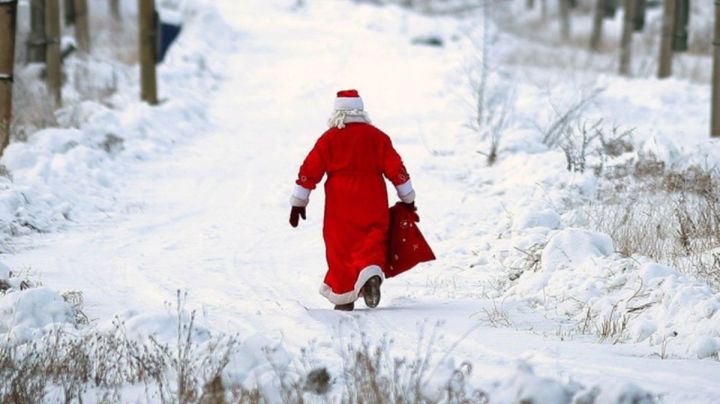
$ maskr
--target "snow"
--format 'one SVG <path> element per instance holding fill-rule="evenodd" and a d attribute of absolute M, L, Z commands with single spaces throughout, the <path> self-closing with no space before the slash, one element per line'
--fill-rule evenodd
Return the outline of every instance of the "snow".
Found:
<path fill-rule="evenodd" d="M 39 287 L 7 294 L 0 299 L 0 332 L 13 341 L 18 342 L 30 341 L 37 336 L 39 330 L 61 324 L 72 324 L 72 308 L 57 292 L 49 288 Z"/>
<path fill-rule="evenodd" d="M 429 396 L 436 395 L 459 362 L 474 363 L 472 382 L 489 392 L 494 402 L 601 403 L 650 402 L 659 395 L 667 402 L 710 403 L 720 398 L 718 353 L 720 349 L 720 295 L 701 280 L 645 258 L 619 256 L 609 235 L 590 231 L 580 208 L 594 197 L 599 180 L 591 172 L 568 172 L 563 152 L 545 145 L 538 127 L 549 126 L 555 113 L 591 89 L 603 88 L 585 110 L 587 120 L 610 117 L 612 124 L 635 128 L 637 149 L 675 167 L 717 160 L 718 141 L 707 140 L 709 88 L 685 79 L 628 79 L 519 63 L 526 39 L 494 31 L 490 65 L 503 73 L 491 75 L 489 95 L 513 91 L 512 110 L 502 134 L 496 165 L 485 165 L 486 142 L 467 126 L 474 113 L 470 83 L 477 51 L 478 13 L 465 18 L 424 16 L 396 7 L 307 0 L 305 7 L 296 8 L 293 1 L 224 1 L 188 2 L 182 34 L 159 71 L 162 104 L 154 108 L 138 102 L 135 70 L 89 61 L 95 87 L 117 80 L 119 90 L 107 103 L 79 102 L 56 113 L 61 127 L 34 132 L 26 142 L 13 142 L 1 159 L 12 175 L 0 178 L 0 229 L 5 236 L 0 279 L 11 279 L 14 289 L 0 297 L 0 333 L 28 341 L 53 324 L 71 322 L 71 308 L 57 291 L 82 290 L 93 329 L 108 329 L 119 319 L 133 338 L 153 337 L 172 345 L 177 338 L 178 316 L 167 304 L 179 289 L 189 291 L 188 310 L 197 310 L 195 340 L 204 345 L 212 335 L 238 335 L 241 341 L 224 373 L 229 382 L 258 387 L 276 399 L 278 369 L 292 374 L 305 348 L 314 346 L 313 360 L 336 376 L 342 373 L 337 353 L 348 346 L 348 336 L 361 334 L 374 341 L 390 335 L 397 355 L 415 357 L 429 325 L 440 321 L 439 337 L 430 350 L 438 360 L 436 378 L 425 387 Z M 439 259 L 384 284 L 380 308 L 339 314 L 317 293 L 325 268 L 321 233 L 323 190 L 314 191 L 306 220 L 296 230 L 287 226 L 288 200 L 298 165 L 324 127 L 337 89 L 358 87 L 374 123 L 391 135 L 413 178 L 422 228 Z M 9 272 L 27 268 L 37 272 L 46 287 L 23 290 Z M 444 47 L 413 45 L 414 37 L 442 37 Z M 602 328 L 614 325 L 623 329 L 600 338 Z M 68 97 L 83 98 L 68 87 Z"/>

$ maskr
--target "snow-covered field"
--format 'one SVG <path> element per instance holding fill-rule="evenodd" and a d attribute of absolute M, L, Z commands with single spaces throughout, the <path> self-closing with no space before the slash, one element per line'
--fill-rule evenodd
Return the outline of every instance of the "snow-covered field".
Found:
<path fill-rule="evenodd" d="M 87 102 L 69 112 L 77 129 L 47 129 L 9 147 L 1 161 L 11 172 L 0 193 L 5 244 L 0 280 L 18 272 L 45 287 L 11 292 L 0 298 L 0 332 L 13 341 L 33 340 L 58 323 L 72 323 L 73 309 L 55 291 L 82 291 L 89 329 L 109 329 L 114 317 L 121 320 L 130 334 L 172 343 L 177 325 L 173 306 L 177 290 L 188 291 L 187 310 L 197 310 L 198 338 L 235 333 L 242 342 L 226 371 L 227 383 L 259 384 L 269 396 L 278 386 L 278 366 L 303 376 L 300 368 L 326 366 L 337 384 L 330 397 L 342 398 L 343 352 L 351 346 L 391 340 L 392 357 L 430 357 L 432 365 L 422 392 L 433 402 L 463 361 L 473 364 L 468 384 L 489 394 L 492 403 L 534 402 L 623 403 L 627 402 L 712 403 L 720 400 L 720 294 L 703 281 L 640 256 L 622 257 L 609 236 L 591 230 L 586 211 L 604 182 L 591 172 L 568 171 L 565 153 L 543 142 L 543 133 L 564 109 L 600 88 L 581 113 L 587 123 L 602 118 L 608 127 L 634 128 L 631 150 L 617 160 L 649 155 L 673 167 L 718 164 L 719 143 L 707 139 L 710 86 L 683 80 L 630 79 L 528 63 L 525 41 L 484 20 L 479 9 L 461 18 L 423 16 L 404 9 L 341 1 L 307 0 L 302 8 L 289 0 L 217 0 L 194 17 L 159 72 L 162 104 L 154 109 L 133 100 L 138 84 L 130 79 L 110 107 Z M 307 219 L 295 230 L 287 224 L 289 194 L 300 162 L 324 128 L 337 89 L 358 88 L 374 123 L 389 134 L 413 176 L 422 229 L 439 259 L 383 284 L 383 299 L 378 309 L 339 313 L 317 292 L 326 268 L 322 238 L 322 189 L 312 195 Z M 474 85 L 481 76 L 478 59 L 483 42 L 488 44 L 487 109 L 507 116 L 492 128 L 500 133 L 497 164 L 487 167 L 488 140 L 470 127 L 475 113 Z M 443 47 L 413 44 L 413 39 L 433 35 L 443 39 Z M 147 397 L 129 388 L 125 400 Z M 13 290 L 20 288 L 21 278 L 9 278 Z M 323 397 L 305 393 L 309 401 Z"/>

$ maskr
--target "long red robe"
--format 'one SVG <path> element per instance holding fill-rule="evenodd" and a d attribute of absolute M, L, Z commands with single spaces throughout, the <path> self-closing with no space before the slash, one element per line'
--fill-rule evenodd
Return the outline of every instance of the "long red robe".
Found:
<path fill-rule="evenodd" d="M 389 213 L 387 191 L 383 176 L 397 186 L 409 182 L 409 176 L 399 155 L 393 147 L 390 138 L 380 130 L 367 123 L 347 123 L 344 129 L 331 128 L 320 137 L 300 168 L 297 185 L 310 190 L 314 189 L 326 173 L 325 191 L 326 199 L 323 231 L 328 269 L 320 292 L 334 304 L 344 304 L 357 300 L 365 281 L 376 274 L 384 280 L 383 271 L 386 267 L 388 240 Z"/>

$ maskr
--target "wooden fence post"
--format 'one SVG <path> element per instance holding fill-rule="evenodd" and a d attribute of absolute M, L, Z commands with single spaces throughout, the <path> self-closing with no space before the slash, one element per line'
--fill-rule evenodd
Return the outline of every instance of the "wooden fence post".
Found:
<path fill-rule="evenodd" d="M 570 40 L 570 32 L 571 31 L 570 24 L 570 5 L 569 0 L 559 0 L 560 19 L 561 35 L 564 40 Z"/>
<path fill-rule="evenodd" d="M 634 17 L 634 13 L 636 9 L 636 0 L 624 0 L 624 13 L 621 43 L 619 70 L 619 74 L 627 76 L 630 75 L 632 44 L 632 37 L 635 25 Z"/>
<path fill-rule="evenodd" d="M 110 0 L 110 5 L 112 16 L 117 20 L 121 20 L 122 16 L 120 5 L 120 0 Z"/>
<path fill-rule="evenodd" d="M 75 8 L 75 4 L 74 0 L 64 0 L 62 5 L 63 7 L 64 20 L 65 26 L 73 26 L 75 23 L 75 19 L 76 13 Z"/>
<path fill-rule="evenodd" d="M 139 0 L 139 6 L 138 8 L 139 28 L 140 62 L 141 66 L 141 99 L 152 105 L 158 104 L 157 95 L 156 66 L 156 38 L 157 34 L 155 24 L 155 4 L 154 0 Z"/>
<path fill-rule="evenodd" d="M 47 89 L 55 104 L 55 108 L 62 106 L 62 95 L 61 91 L 62 85 L 61 57 L 60 40 L 60 7 L 59 0 L 46 0 L 45 4 L 46 18 L 45 24 L 47 41 L 46 46 Z"/>
<path fill-rule="evenodd" d="M 715 29 L 713 45 L 713 78 L 711 116 L 711 137 L 720 137 L 720 0 L 715 0 Z"/>
<path fill-rule="evenodd" d="M 27 63 L 44 63 L 46 54 L 45 18 L 45 0 L 31 0 L 30 3 L 31 22 L 30 20 L 31 30 L 27 40 Z"/>
<path fill-rule="evenodd" d="M 75 32 L 76 40 L 79 49 L 82 53 L 89 54 L 90 52 L 89 18 L 87 0 L 74 0 L 75 22 Z"/>
<path fill-rule="evenodd" d="M 0 41 L 0 156 L 9 142 L 12 115 L 12 90 L 14 67 L 15 39 L 16 29 L 17 0 L 13 0 L 0 3 Z"/>
<path fill-rule="evenodd" d="M 659 78 L 665 78 L 671 76 L 672 72 L 673 45 L 674 29 L 674 24 L 675 18 L 674 14 L 676 9 L 675 0 L 664 0 L 664 6 L 662 24 L 660 51 L 660 55 L 658 75 Z"/>
<path fill-rule="evenodd" d="M 590 41 L 590 47 L 591 51 L 599 51 L 602 40 L 603 23 L 606 11 L 606 6 L 607 0 L 596 0 L 593 21 L 593 23 Z"/>

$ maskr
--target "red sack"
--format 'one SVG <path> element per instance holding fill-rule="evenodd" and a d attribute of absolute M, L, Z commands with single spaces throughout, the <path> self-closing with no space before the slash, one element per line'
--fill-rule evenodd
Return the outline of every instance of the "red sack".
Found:
<path fill-rule="evenodd" d="M 420 263 L 435 260 L 435 256 L 416 224 L 419 220 L 415 206 L 399 202 L 390 208 L 390 220 L 389 233 L 388 264 L 384 274 L 388 278 L 396 276 L 414 267 Z"/>

